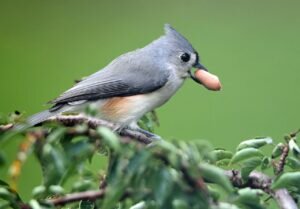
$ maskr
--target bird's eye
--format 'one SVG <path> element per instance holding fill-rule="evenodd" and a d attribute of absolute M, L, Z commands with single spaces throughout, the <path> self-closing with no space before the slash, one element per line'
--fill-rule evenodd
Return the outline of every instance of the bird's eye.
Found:
<path fill-rule="evenodd" d="M 183 53 L 180 57 L 183 62 L 188 62 L 190 59 L 190 55 L 187 53 Z"/>

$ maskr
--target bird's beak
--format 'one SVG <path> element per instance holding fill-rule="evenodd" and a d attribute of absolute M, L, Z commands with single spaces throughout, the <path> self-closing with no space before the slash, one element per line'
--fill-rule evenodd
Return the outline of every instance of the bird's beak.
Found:
<path fill-rule="evenodd" d="M 210 90 L 217 91 L 221 90 L 221 83 L 216 75 L 209 73 L 206 67 L 205 67 L 201 64 L 198 61 L 193 67 L 197 68 L 193 75 L 191 71 L 188 71 L 189 74 L 192 79 L 196 82 L 202 85 L 206 88 Z"/>
<path fill-rule="evenodd" d="M 197 63 L 193 65 L 193 67 L 198 69 L 201 70 L 208 71 L 206 67 L 205 67 L 201 64 L 198 62 Z"/>

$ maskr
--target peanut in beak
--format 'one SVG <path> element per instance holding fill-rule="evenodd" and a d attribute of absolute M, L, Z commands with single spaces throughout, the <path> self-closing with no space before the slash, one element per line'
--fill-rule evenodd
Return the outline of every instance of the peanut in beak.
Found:
<path fill-rule="evenodd" d="M 194 74 L 192 78 L 200 83 L 206 88 L 209 90 L 217 91 L 221 90 L 221 83 L 218 77 L 217 76 L 206 71 L 205 70 L 197 69 L 194 73 Z"/>

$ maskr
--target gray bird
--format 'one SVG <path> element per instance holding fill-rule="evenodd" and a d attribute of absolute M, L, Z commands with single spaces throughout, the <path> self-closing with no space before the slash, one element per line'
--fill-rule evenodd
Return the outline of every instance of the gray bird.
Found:
<path fill-rule="evenodd" d="M 182 85 L 187 78 L 191 78 L 209 88 L 209 81 L 214 75 L 208 73 L 203 76 L 195 77 L 191 72 L 192 67 L 197 68 L 197 71 L 206 71 L 206 69 L 201 65 L 197 51 L 192 46 L 182 35 L 169 25 L 167 23 L 164 28 L 166 33 L 143 48 L 130 52 L 124 54 L 118 57 L 105 67 L 99 71 L 87 77 L 65 92 L 55 99 L 50 102 L 53 106 L 49 109 L 31 116 L 26 122 L 31 126 L 38 124 L 46 120 L 50 117 L 67 112 L 84 112 L 86 105 L 92 105 L 98 109 L 100 118 L 117 124 L 121 128 L 125 127 L 139 131 L 150 137 L 154 138 L 159 137 L 139 128 L 137 122 L 142 116 L 167 102 Z M 218 87 L 212 87 L 211 90 L 218 90 Z"/>

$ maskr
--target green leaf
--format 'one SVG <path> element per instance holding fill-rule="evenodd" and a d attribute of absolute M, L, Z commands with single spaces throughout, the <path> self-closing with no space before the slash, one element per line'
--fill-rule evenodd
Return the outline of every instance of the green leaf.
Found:
<path fill-rule="evenodd" d="M 241 175 L 243 180 L 246 181 L 247 181 L 248 178 L 250 173 L 258 166 L 261 164 L 262 160 L 262 159 L 258 157 L 254 157 L 244 161 L 241 169 Z"/>
<path fill-rule="evenodd" d="M 149 113 L 151 118 L 157 127 L 161 126 L 160 125 L 159 119 L 157 114 L 155 110 L 153 110 Z"/>
<path fill-rule="evenodd" d="M 211 209 L 238 209 L 240 208 L 236 206 L 236 205 L 224 202 L 220 202 L 216 204 L 213 204 L 211 207 Z"/>
<path fill-rule="evenodd" d="M 43 207 L 41 206 L 37 200 L 31 199 L 33 200 L 30 200 L 29 204 L 32 209 L 43 209 Z"/>
<path fill-rule="evenodd" d="M 5 209 L 12 208 L 10 206 L 12 205 L 8 202 L 6 202 L 0 201 L 0 209 Z"/>
<path fill-rule="evenodd" d="M 102 137 L 104 142 L 111 148 L 115 151 L 117 152 L 120 151 L 120 141 L 118 137 L 113 131 L 108 128 L 104 127 L 100 127 L 96 129 L 98 130 L 97 131 Z"/>
<path fill-rule="evenodd" d="M 265 156 L 262 160 L 261 165 L 261 170 L 264 170 L 270 167 L 271 165 L 271 159 L 270 158 Z"/>
<path fill-rule="evenodd" d="M 237 150 L 241 150 L 247 148 L 259 148 L 267 144 L 271 144 L 273 142 L 272 138 L 268 137 L 259 137 L 261 138 L 256 138 L 248 140 L 242 142 L 238 145 Z"/>
<path fill-rule="evenodd" d="M 287 172 L 289 173 L 284 173 L 272 184 L 271 188 L 274 189 L 284 188 L 291 187 L 298 187 L 296 188 L 300 189 L 300 172 Z"/>
<path fill-rule="evenodd" d="M 162 140 L 158 142 L 157 143 L 156 145 L 163 148 L 165 151 L 173 153 L 178 154 L 179 151 L 177 147 L 172 143 L 167 141 Z"/>
<path fill-rule="evenodd" d="M 212 185 L 207 185 L 208 190 L 210 195 L 214 202 L 217 202 L 220 198 L 221 197 L 220 190 L 217 188 L 210 186 Z"/>
<path fill-rule="evenodd" d="M 78 192 L 85 191 L 91 188 L 92 187 L 92 183 L 94 183 L 90 180 L 81 180 L 83 181 L 78 181 L 74 182 L 74 183 L 72 187 L 72 192 L 76 191 Z"/>
<path fill-rule="evenodd" d="M 216 162 L 216 166 L 220 167 L 224 167 L 229 165 L 231 160 L 232 159 L 223 159 L 221 160 L 220 160 Z"/>
<path fill-rule="evenodd" d="M 40 186 L 38 186 L 33 189 L 32 193 L 33 197 L 37 199 L 38 198 L 42 197 L 46 194 L 44 194 L 46 191 L 46 187 L 42 185 Z"/>
<path fill-rule="evenodd" d="M 17 192 L 9 188 L 0 187 L 0 205 L 2 202 L 2 200 L 6 200 L 9 204 L 10 207 L 5 207 L 8 208 L 17 208 L 15 209 L 19 208 L 18 202 L 22 200 L 20 199 L 19 195 L 16 193 Z"/>
<path fill-rule="evenodd" d="M 92 154 L 94 150 L 94 146 L 88 142 L 88 138 L 86 138 L 84 137 L 85 140 L 81 140 L 67 144 L 66 146 L 65 144 L 65 151 L 67 155 L 70 160 L 77 160 L 82 162 L 84 160 L 88 158 Z M 77 136 L 76 138 L 78 138 Z"/>
<path fill-rule="evenodd" d="M 295 138 L 293 138 L 289 140 L 289 148 L 292 152 L 293 150 L 293 153 L 297 156 L 299 156 L 300 154 L 300 149 L 298 145 L 296 143 Z"/>
<path fill-rule="evenodd" d="M 66 131 L 66 128 L 62 127 L 60 127 L 56 129 L 52 132 L 51 133 L 47 138 L 47 142 L 49 143 L 53 143 L 61 139 L 64 135 Z"/>
<path fill-rule="evenodd" d="M 141 128 L 146 130 L 150 132 L 153 132 L 154 130 L 154 125 L 153 121 L 149 115 L 149 113 L 145 115 L 139 120 L 138 124 Z"/>
<path fill-rule="evenodd" d="M 274 148 L 272 152 L 272 159 L 279 157 L 282 153 L 285 145 L 282 143 L 278 143 L 280 144 L 277 144 Z"/>
<path fill-rule="evenodd" d="M 88 105 L 87 105 L 85 109 L 85 111 L 86 115 L 91 116 L 93 117 L 97 115 L 99 110 L 98 109 L 96 105 L 92 104 Z"/>
<path fill-rule="evenodd" d="M 202 162 L 200 166 L 200 171 L 203 178 L 213 183 L 215 183 L 219 185 L 226 191 L 230 193 L 234 192 L 233 191 L 233 188 L 228 178 L 224 175 L 224 171 L 221 169 L 215 166 L 209 164 L 203 163 Z"/>
<path fill-rule="evenodd" d="M 290 156 L 287 157 L 286 166 L 287 164 L 290 168 L 295 169 L 300 169 L 300 160 L 294 157 Z"/>
<path fill-rule="evenodd" d="M 6 161 L 6 159 L 3 153 L 4 152 L 0 152 L 0 167 L 5 165 Z"/>
<path fill-rule="evenodd" d="M 64 188 L 60 187 L 62 186 L 56 185 L 51 185 L 49 188 L 49 192 L 50 190 L 51 194 L 60 195 L 64 194 Z"/>
<path fill-rule="evenodd" d="M 0 186 L 10 187 L 9 186 L 9 184 L 4 181 L 0 179 Z"/>
<path fill-rule="evenodd" d="M 172 205 L 174 209 L 188 209 L 190 208 L 186 201 L 187 200 L 180 199 L 176 199 L 172 201 Z"/>
<path fill-rule="evenodd" d="M 261 204 L 259 196 L 261 196 L 263 195 L 263 191 L 257 189 L 243 188 L 245 189 L 240 189 L 238 192 L 238 196 L 235 202 L 237 204 L 242 206 L 246 206 L 247 208 L 256 209 L 264 209 L 264 208 Z"/>
<path fill-rule="evenodd" d="M 168 197 L 170 196 L 173 191 L 173 181 L 172 177 L 170 173 L 167 169 L 161 169 L 158 174 L 158 179 L 159 177 L 160 181 L 158 181 L 154 191 L 155 200 L 157 203 L 159 207 L 163 207 L 164 203 L 165 202 L 166 202 Z"/>
<path fill-rule="evenodd" d="M 0 198 L 7 199 L 11 199 L 12 194 L 5 188 L 1 188 L 0 186 Z"/>
<path fill-rule="evenodd" d="M 213 149 L 212 154 L 215 155 L 216 161 L 219 161 L 225 159 L 231 159 L 233 155 L 233 153 L 229 151 L 220 149 L 216 149 L 218 150 L 214 150 Z"/>
<path fill-rule="evenodd" d="M 180 165 L 181 158 L 180 154 L 180 150 L 173 144 L 170 142 L 162 140 L 156 144 L 156 146 L 149 147 L 150 151 L 154 152 L 158 152 L 157 151 L 158 148 L 163 149 L 159 151 L 162 153 L 165 153 L 165 155 L 168 159 L 169 163 L 175 168 L 178 168 Z"/>
<path fill-rule="evenodd" d="M 65 172 L 66 168 L 66 160 L 64 154 L 61 149 L 57 146 L 53 146 L 50 144 L 45 144 L 43 148 L 43 159 L 42 159 L 44 167 L 43 170 L 44 184 L 45 186 L 49 186 L 53 184 L 58 184 L 63 176 Z"/>
<path fill-rule="evenodd" d="M 198 149 L 196 149 L 199 155 L 201 155 L 203 161 L 210 162 L 214 162 L 215 160 L 215 156 L 212 154 L 213 148 L 210 143 L 204 140 L 195 140 L 188 144 L 193 147 Z M 189 151 L 188 152 L 189 154 Z"/>
<path fill-rule="evenodd" d="M 159 127 L 159 121 L 156 113 L 154 110 L 144 115 L 138 122 L 138 124 L 141 128 L 151 132 L 155 132 L 154 131 L 155 126 Z"/>
<path fill-rule="evenodd" d="M 79 205 L 79 209 L 94 209 L 95 207 L 95 206 L 94 202 L 87 200 L 83 200 L 81 201 L 80 201 Z"/>
<path fill-rule="evenodd" d="M 248 159 L 253 157 L 257 157 L 262 158 L 263 156 L 263 155 L 260 150 L 259 150 L 255 148 L 246 148 L 244 149 L 243 149 L 235 153 L 231 160 L 231 164 L 237 163 Z"/>

